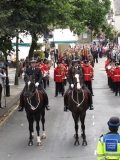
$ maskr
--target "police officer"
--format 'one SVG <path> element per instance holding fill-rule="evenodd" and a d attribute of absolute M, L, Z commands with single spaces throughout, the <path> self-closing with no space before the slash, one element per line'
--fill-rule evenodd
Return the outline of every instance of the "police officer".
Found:
<path fill-rule="evenodd" d="M 115 96 L 117 96 L 119 92 L 119 96 L 120 94 L 120 71 L 119 62 L 117 62 L 115 63 L 116 67 L 114 69 L 113 73 L 113 77 L 115 89 Z"/>
<path fill-rule="evenodd" d="M 38 89 L 39 90 L 41 91 L 43 95 L 45 100 L 46 108 L 48 110 L 50 110 L 48 103 L 48 97 L 45 91 L 42 86 L 42 78 L 43 80 L 42 74 L 40 69 L 36 67 L 36 63 L 37 63 L 36 59 L 33 57 L 32 57 L 29 63 L 30 63 L 30 67 L 28 68 L 27 69 L 25 74 L 27 74 L 29 76 L 33 74 L 35 74 L 35 85 Z M 20 96 L 20 102 L 19 106 L 18 111 L 23 111 L 24 107 L 24 99 L 23 94 L 25 90 L 25 86 Z"/>
<path fill-rule="evenodd" d="M 85 86 L 84 81 L 84 72 L 83 68 L 80 64 L 80 62 L 78 58 L 79 57 L 75 57 L 72 61 L 72 67 L 71 67 L 69 72 L 70 82 L 69 80 L 70 84 L 70 85 L 68 89 L 65 93 L 64 98 L 64 111 L 67 111 L 68 107 L 68 94 L 70 91 L 70 89 L 71 91 L 74 87 L 73 72 L 76 70 L 81 70 L 83 74 L 82 77 L 83 77 L 83 81 L 82 88 L 86 90 L 88 94 L 88 100 L 90 104 L 90 110 L 93 110 L 92 100 L 92 96 L 88 88 Z"/>
<path fill-rule="evenodd" d="M 108 124 L 110 132 L 104 135 L 100 136 L 97 146 L 97 159 L 100 160 L 105 160 L 103 159 L 108 160 L 119 160 L 120 158 L 120 135 L 118 133 L 118 128 L 120 124 L 120 119 L 117 117 L 111 117 L 108 122 L 107 124 Z"/>

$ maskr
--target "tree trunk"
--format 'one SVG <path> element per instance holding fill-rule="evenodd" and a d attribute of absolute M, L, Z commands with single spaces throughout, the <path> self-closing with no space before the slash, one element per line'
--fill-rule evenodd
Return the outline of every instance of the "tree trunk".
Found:
<path fill-rule="evenodd" d="M 92 29 L 91 31 L 91 44 L 92 42 L 93 38 L 92 35 L 93 37 L 92 33 Z"/>
<path fill-rule="evenodd" d="M 15 79 L 15 83 L 13 84 L 18 85 L 19 83 L 18 77 L 19 71 L 19 66 L 18 61 L 19 57 L 18 52 L 18 40 L 19 38 L 17 34 L 16 39 L 16 68 Z"/>
<path fill-rule="evenodd" d="M 29 57 L 29 59 L 34 56 L 34 50 L 36 49 L 37 45 L 37 41 L 38 39 L 35 33 L 30 35 L 32 36 L 32 43 L 33 44 L 31 44 L 28 57 Z"/>

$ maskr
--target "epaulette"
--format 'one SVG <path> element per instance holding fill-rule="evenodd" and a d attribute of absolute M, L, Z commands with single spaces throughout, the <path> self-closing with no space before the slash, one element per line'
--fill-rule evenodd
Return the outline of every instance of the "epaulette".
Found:
<path fill-rule="evenodd" d="M 103 137 L 103 133 L 100 137 L 100 138 Z"/>
<path fill-rule="evenodd" d="M 99 138 L 99 140 L 102 144 L 103 141 L 103 137 L 104 135 L 102 134 Z"/>

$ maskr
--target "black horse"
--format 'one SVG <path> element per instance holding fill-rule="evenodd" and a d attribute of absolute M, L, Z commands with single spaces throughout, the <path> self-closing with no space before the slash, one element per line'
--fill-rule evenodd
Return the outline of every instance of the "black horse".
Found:
<path fill-rule="evenodd" d="M 45 106 L 43 97 L 39 90 L 35 87 L 35 80 L 34 75 L 30 76 L 25 75 L 26 83 L 24 95 L 24 107 L 26 112 L 29 125 L 29 129 L 30 135 L 28 145 L 31 146 L 33 145 L 33 141 L 32 139 L 34 138 L 33 129 L 33 124 L 35 119 L 36 123 L 37 137 L 37 145 L 40 146 L 42 145 L 41 140 L 41 139 L 42 138 L 42 139 L 46 139 L 45 130 L 44 123 L 45 125 Z M 39 135 L 40 129 L 40 125 L 39 123 L 41 119 L 42 124 L 42 128 L 43 134 L 42 132 L 42 137 L 41 138 L 40 138 L 40 133 Z"/>
<path fill-rule="evenodd" d="M 79 145 L 78 128 L 78 121 L 80 117 L 81 124 L 81 128 L 82 132 L 81 135 L 83 139 L 82 145 L 86 146 L 87 144 L 85 132 L 85 123 L 86 111 L 89 107 L 90 106 L 88 98 L 88 92 L 87 94 L 86 90 L 82 89 L 83 83 L 83 77 L 81 69 L 80 71 L 74 71 L 73 73 L 74 87 L 69 95 L 69 102 L 68 106 L 69 110 L 73 113 L 72 114 L 75 124 L 75 134 L 74 136 L 76 140 L 75 141 L 74 145 Z"/>

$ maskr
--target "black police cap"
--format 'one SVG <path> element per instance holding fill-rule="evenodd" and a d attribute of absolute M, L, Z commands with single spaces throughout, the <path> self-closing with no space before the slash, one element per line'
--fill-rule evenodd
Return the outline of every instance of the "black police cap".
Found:
<path fill-rule="evenodd" d="M 108 126 L 114 127 L 118 127 L 120 124 L 120 119 L 117 117 L 111 117 L 108 122 Z"/>

